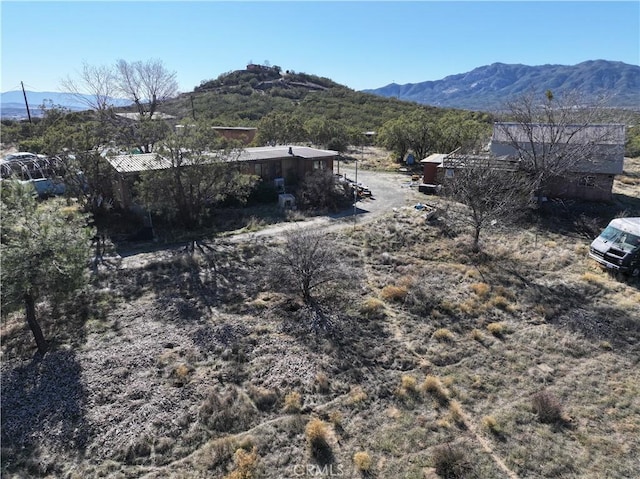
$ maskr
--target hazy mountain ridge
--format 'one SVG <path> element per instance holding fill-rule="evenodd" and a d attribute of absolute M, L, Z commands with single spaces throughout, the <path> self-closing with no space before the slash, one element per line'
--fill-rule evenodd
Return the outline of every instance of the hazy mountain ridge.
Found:
<path fill-rule="evenodd" d="M 531 66 L 520 64 L 511 64 L 497 63 L 477 68 L 469 72 L 448 76 L 441 80 L 400 85 L 393 83 L 380 88 L 363 90 L 368 93 L 435 106 L 488 111 L 498 110 L 503 106 L 505 99 L 525 93 L 533 87 L 539 90 L 551 90 L 557 94 L 579 89 L 589 100 L 605 95 L 609 98 L 609 106 L 615 107 L 640 108 L 640 66 L 604 60 L 585 61 L 574 66 L 560 65 Z"/>
<path fill-rule="evenodd" d="M 44 103 L 47 107 L 56 106 L 66 108 L 72 111 L 80 111 L 90 109 L 87 103 L 75 95 L 61 92 L 43 92 L 25 91 L 31 115 L 35 117 L 42 116 L 42 111 L 41 107 Z M 0 94 L 0 110 L 2 118 L 27 118 L 27 113 L 24 96 L 21 90 L 5 92 Z M 128 99 L 112 98 L 113 106 L 126 106 L 132 103 Z M 82 95 L 89 101 L 92 99 L 92 95 Z"/>

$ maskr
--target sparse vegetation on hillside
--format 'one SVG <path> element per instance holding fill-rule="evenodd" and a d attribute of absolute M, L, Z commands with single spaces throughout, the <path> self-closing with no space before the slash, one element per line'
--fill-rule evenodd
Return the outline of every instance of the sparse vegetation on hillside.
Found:
<path fill-rule="evenodd" d="M 287 327 L 288 321 L 301 310 L 295 297 L 256 280 L 276 244 L 259 238 L 241 242 L 217 239 L 207 253 L 151 253 L 121 258 L 118 269 L 101 268 L 92 286 L 109 298 L 99 314 L 91 312 L 71 350 L 58 345 L 37 365 L 29 361 L 33 350 L 20 316 L 9 315 L 3 320 L 2 407 L 3 476 L 24 476 L 223 477 L 285 477 L 307 468 L 329 467 L 367 477 L 421 477 L 426 471 L 444 477 L 596 478 L 601 475 L 636 477 L 640 472 L 631 450 L 640 446 L 637 361 L 640 336 L 640 295 L 637 282 L 616 281 L 586 258 L 586 239 L 580 225 L 550 211 L 538 227 L 496 227 L 486 230 L 484 254 L 476 255 L 458 241 L 466 228 L 447 217 L 429 221 L 415 208 L 402 208 L 370 224 L 362 224 L 339 235 L 341 255 L 361 261 L 360 280 L 330 299 L 345 317 L 338 335 L 326 337 Z M 53 323 L 42 321 L 46 334 L 53 332 Z M 35 380 L 41 393 L 31 391 Z M 391 293 L 389 285 L 404 291 Z"/>

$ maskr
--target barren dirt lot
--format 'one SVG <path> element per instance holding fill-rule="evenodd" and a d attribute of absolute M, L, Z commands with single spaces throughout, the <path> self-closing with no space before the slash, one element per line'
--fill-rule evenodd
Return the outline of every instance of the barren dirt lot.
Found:
<path fill-rule="evenodd" d="M 430 220 L 413 206 L 415 198 L 396 184 L 400 204 L 359 216 L 357 226 L 327 228 L 327 240 L 357 272 L 348 287 L 327 288 L 318 295 L 336 323 L 332 335 L 308 330 L 308 312 L 295 295 L 280 293 L 267 275 L 267 251 L 278 246 L 279 235 L 254 235 L 210 241 L 207 255 L 173 250 L 146 256 L 145 262 L 114 258 L 93 277 L 89 288 L 53 313 L 49 304 L 40 304 L 44 332 L 53 345 L 42 361 L 33 361 L 33 341 L 20 314 L 4 319 L 2 329 L 2 477 L 241 478 L 349 477 L 406 478 L 460 477 L 465 478 L 640 478 L 640 287 L 637 280 L 615 280 L 587 258 L 589 228 L 597 230 L 607 219 L 575 213 L 566 206 L 547 212 L 535 226 L 494 227 L 485 232 L 480 255 L 470 253 L 468 233 L 457 208 L 427 196 L 440 213 Z M 639 215 L 637 192 L 640 162 L 634 159 L 616 183 L 617 201 L 630 214 Z"/>

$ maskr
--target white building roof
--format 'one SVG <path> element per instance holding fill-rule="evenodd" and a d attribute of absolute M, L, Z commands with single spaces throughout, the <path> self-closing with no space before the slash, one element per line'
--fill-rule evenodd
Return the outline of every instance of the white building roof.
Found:
<path fill-rule="evenodd" d="M 286 158 L 300 158 L 312 160 L 312 159 L 331 158 L 338 156 L 339 152 L 331 150 L 322 150 L 301 146 L 286 146 L 266 147 L 256 147 L 233 151 L 224 158 L 219 157 L 217 153 L 211 153 L 212 160 L 221 160 L 231 162 L 261 161 Z M 107 157 L 108 162 L 112 165 L 114 169 L 120 173 L 132 173 L 145 171 L 158 170 L 169 168 L 172 165 L 170 161 L 156 153 L 147 153 L 143 154 L 130 154 L 120 155 L 113 157 Z"/>

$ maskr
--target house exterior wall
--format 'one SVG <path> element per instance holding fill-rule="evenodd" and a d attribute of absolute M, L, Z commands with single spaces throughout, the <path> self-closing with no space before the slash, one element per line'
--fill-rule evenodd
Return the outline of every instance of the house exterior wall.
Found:
<path fill-rule="evenodd" d="M 588 147 L 589 157 L 579 158 L 572 164 L 567 166 L 569 172 L 549 182 L 545 190 L 544 194 L 550 197 L 567 198 L 574 198 L 598 201 L 611 201 L 614 175 L 622 173 L 624 162 L 624 151 L 625 129 L 624 125 L 591 125 L 586 127 L 578 126 L 579 130 L 572 142 L 567 138 L 567 146 L 595 143 Z M 532 144 L 521 136 L 522 126 L 515 124 L 495 124 L 490 148 L 491 153 L 497 156 L 518 156 L 518 148 L 529 151 L 533 148 L 541 152 L 544 146 L 543 139 L 549 136 L 548 125 L 543 124 L 533 125 L 533 135 L 540 142 Z M 516 149 L 511 139 L 519 141 Z M 567 126 L 567 132 L 575 131 L 571 126 Z M 563 140 L 557 146 L 562 147 Z"/>
<path fill-rule="evenodd" d="M 567 177 L 561 177 L 551 180 L 545 193 L 550 197 L 555 198 L 578 198 L 591 201 L 611 201 L 614 175 L 598 174 L 574 174 Z"/>
<path fill-rule="evenodd" d="M 428 184 L 436 184 L 437 176 L 438 164 L 434 163 L 424 163 L 423 172 L 423 183 Z"/>
<path fill-rule="evenodd" d="M 258 130 L 254 128 L 234 128 L 214 127 L 213 129 L 219 134 L 226 139 L 231 140 L 238 140 L 242 142 L 246 145 L 250 144 L 254 139 Z"/>

